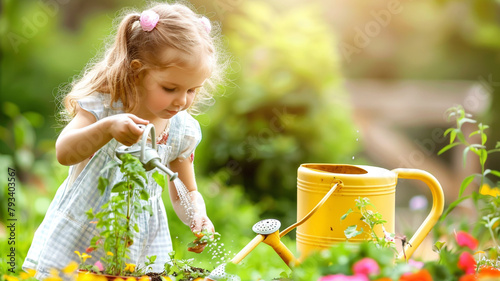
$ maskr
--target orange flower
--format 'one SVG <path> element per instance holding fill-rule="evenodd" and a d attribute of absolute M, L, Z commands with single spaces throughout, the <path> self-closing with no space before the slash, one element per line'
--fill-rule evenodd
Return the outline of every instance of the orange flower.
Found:
<path fill-rule="evenodd" d="M 433 281 L 432 277 L 428 271 L 424 269 L 415 273 L 411 273 L 403 275 L 399 280 L 400 281 Z"/>
<path fill-rule="evenodd" d="M 500 270 L 499 268 L 495 268 L 488 266 L 484 267 L 483 266 L 480 270 L 479 276 L 484 277 L 500 277 Z"/>
<path fill-rule="evenodd" d="M 392 279 L 387 277 L 383 277 L 381 278 L 374 280 L 376 281 L 392 281 Z"/>
<path fill-rule="evenodd" d="M 476 274 L 469 274 L 465 275 L 461 277 L 460 277 L 459 281 L 475 281 L 477 280 L 477 276 L 474 275 Z"/>

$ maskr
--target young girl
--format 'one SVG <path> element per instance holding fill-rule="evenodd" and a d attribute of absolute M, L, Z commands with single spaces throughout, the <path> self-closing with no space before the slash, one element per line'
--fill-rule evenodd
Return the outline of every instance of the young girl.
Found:
<path fill-rule="evenodd" d="M 129 146 L 139 141 L 143 131 L 137 124 L 153 123 L 157 131 L 158 151 L 163 163 L 176 173 L 188 189 L 196 211 L 192 217 L 186 216 L 174 186 L 169 186 L 170 198 L 179 217 L 195 234 L 204 229 L 214 232 L 214 227 L 206 214 L 203 199 L 197 190 L 193 167 L 194 150 L 202 138 L 198 122 L 188 112 L 196 111 L 196 106 L 211 99 L 209 91 L 214 89 L 221 70 L 217 50 L 213 40 L 210 22 L 207 18 L 196 15 L 192 10 L 181 4 L 156 4 L 141 13 L 131 13 L 125 16 L 119 25 L 115 41 L 106 52 L 103 59 L 89 67 L 64 100 L 65 109 L 72 118 L 58 138 L 56 144 L 57 159 L 61 164 L 71 166 L 68 177 L 58 190 L 43 222 L 37 230 L 23 268 L 37 270 L 37 278 L 45 279 L 51 269 L 62 269 L 78 257 L 73 251 L 85 251 L 96 234 L 95 224 L 90 224 L 85 213 L 88 209 L 97 210 L 110 199 L 110 189 L 122 176 L 117 167 L 108 174 L 109 184 L 102 197 L 97 188 L 100 172 L 107 162 L 115 160 L 115 149 L 121 145 Z M 161 272 L 172 249 L 172 245 L 165 211 L 161 196 L 162 190 L 151 177 L 153 171 L 148 171 L 149 203 L 154 211 L 152 216 L 147 212 L 140 214 L 137 223 L 140 228 L 130 247 L 129 262 L 141 267 L 149 256 L 157 255 L 152 271 Z M 92 264 L 105 254 L 96 250 L 86 264 Z M 203 252 L 204 245 L 188 249 L 195 252 Z"/>

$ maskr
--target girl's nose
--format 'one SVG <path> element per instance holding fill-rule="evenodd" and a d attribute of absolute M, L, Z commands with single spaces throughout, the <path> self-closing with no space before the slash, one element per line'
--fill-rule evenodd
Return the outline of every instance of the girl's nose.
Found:
<path fill-rule="evenodd" d="M 182 107 L 186 105 L 187 101 L 187 92 L 182 92 L 180 93 L 179 93 L 173 102 L 174 105 L 177 106 Z"/>

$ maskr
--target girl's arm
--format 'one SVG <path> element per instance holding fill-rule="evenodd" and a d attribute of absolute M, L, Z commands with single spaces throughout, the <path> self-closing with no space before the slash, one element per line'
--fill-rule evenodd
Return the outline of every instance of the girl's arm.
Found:
<path fill-rule="evenodd" d="M 113 138 L 125 145 L 131 145 L 137 142 L 141 136 L 143 130 L 137 127 L 135 123 L 142 124 L 146 124 L 149 122 L 131 114 L 120 114 L 107 117 L 96 122 L 95 116 L 91 113 L 82 109 L 78 106 L 76 115 L 63 130 L 56 141 L 56 156 L 60 164 L 65 165 L 74 165 L 90 157 Z"/>
<path fill-rule="evenodd" d="M 197 186 L 194 173 L 193 163 L 188 159 L 181 160 L 177 159 L 169 163 L 170 169 L 178 174 L 179 179 L 183 182 L 187 189 L 189 199 L 193 205 L 193 216 L 189 217 L 184 206 L 182 206 L 175 184 L 171 181 L 169 183 L 169 193 L 175 212 L 180 219 L 191 228 L 191 230 L 195 235 L 199 234 L 203 229 L 213 233 L 215 232 L 214 226 L 206 214 L 205 204 L 202 196 L 197 190 Z M 202 252 L 205 247 L 205 244 L 201 244 L 197 247 L 191 248 L 189 250 L 197 253 Z"/>

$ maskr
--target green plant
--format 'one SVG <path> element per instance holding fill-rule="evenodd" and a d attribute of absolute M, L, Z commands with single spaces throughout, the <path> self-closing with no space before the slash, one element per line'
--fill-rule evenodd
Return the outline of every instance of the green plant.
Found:
<path fill-rule="evenodd" d="M 109 202 L 105 203 L 95 214 L 91 208 L 87 213 L 89 219 L 96 223 L 96 227 L 101 232 L 91 240 L 90 251 L 101 248 L 106 255 L 101 259 L 104 261 L 104 272 L 113 275 L 122 275 L 127 271 L 132 274 L 135 270 L 135 265 L 126 264 L 129 248 L 133 243 L 134 232 L 139 232 L 139 228 L 137 224 L 133 222 L 133 218 L 137 218 L 138 214 L 146 211 L 152 214 L 151 206 L 147 204 L 141 207 L 140 200 L 149 200 L 149 194 L 146 189 L 147 177 L 142 163 L 135 157 L 125 153 L 121 158 L 122 163 L 111 162 L 102 170 L 104 171 L 119 166 L 121 172 L 124 176 L 122 180 L 113 185 Z M 100 176 L 98 187 L 102 195 L 109 184 L 109 179 Z M 83 264 L 82 267 L 86 269 L 93 269 Z M 136 271 L 136 275 L 141 274 Z"/>
<path fill-rule="evenodd" d="M 192 280 L 196 278 L 203 278 L 207 276 L 210 272 L 204 269 L 193 266 L 194 259 L 175 259 L 175 252 L 169 253 L 172 262 L 165 264 L 165 271 L 164 271 L 167 276 L 171 276 L 177 278 L 174 280 Z"/>
<path fill-rule="evenodd" d="M 481 169 L 481 173 L 477 173 L 467 176 L 462 182 L 459 191 L 458 199 L 451 203 L 446 210 L 441 218 L 441 223 L 445 220 L 449 213 L 462 202 L 467 199 L 472 199 L 478 211 L 478 219 L 473 230 L 478 237 L 482 233 L 487 233 L 491 248 L 485 252 L 485 256 L 481 259 L 481 263 L 498 266 L 499 262 L 498 258 L 500 251 L 499 241 L 497 240 L 500 234 L 500 193 L 498 190 L 498 182 L 495 184 L 491 177 L 500 178 L 500 171 L 492 169 L 486 169 L 485 165 L 489 155 L 493 153 L 500 152 L 500 141 L 497 142 L 494 148 L 488 149 L 487 144 L 488 139 L 486 131 L 490 126 L 479 123 L 474 131 L 467 136 L 464 133 L 463 128 L 464 124 L 477 124 L 470 114 L 466 113 L 462 106 L 451 107 L 447 112 L 449 119 L 454 118 L 456 122 L 455 127 L 450 128 L 445 131 L 444 135 L 449 137 L 449 144 L 439 151 L 438 156 L 454 147 L 461 145 L 465 146 L 462 157 L 464 166 L 465 166 L 469 152 L 473 152 L 478 158 Z M 479 180 L 479 189 L 472 191 L 470 195 L 464 195 L 465 191 L 475 180 Z M 470 138 L 474 136 L 479 136 L 479 143 L 474 143 L 470 142 Z"/>
<path fill-rule="evenodd" d="M 357 199 L 355 199 L 357 211 L 350 209 L 341 217 L 341 221 L 351 214 L 355 213 L 361 216 L 360 220 L 365 223 L 368 228 L 369 229 L 365 230 L 360 226 L 360 230 L 357 230 L 358 225 L 352 225 L 347 228 L 344 232 L 347 239 L 355 237 L 364 233 L 367 233 L 376 244 L 382 247 L 386 247 L 394 249 L 396 251 L 394 240 L 395 238 L 395 234 L 386 232 L 383 226 L 387 221 L 383 219 L 381 214 L 375 211 L 368 209 L 368 205 L 375 209 L 375 206 L 370 202 L 369 198 L 363 197 L 365 198 L 360 197 Z M 375 231 L 375 227 L 379 225 L 383 228 L 384 237 L 379 237 Z"/>
<path fill-rule="evenodd" d="M 473 174 L 465 178 L 460 186 L 458 199 L 451 204 L 449 206 L 441 218 L 443 221 L 451 211 L 459 204 L 463 201 L 472 197 L 477 206 L 477 200 L 480 198 L 475 191 L 471 195 L 465 196 L 463 194 L 467 187 L 476 179 L 480 180 L 479 186 L 482 187 L 485 183 L 488 175 L 493 175 L 500 178 L 500 171 L 489 169 L 485 169 L 485 164 L 490 153 L 500 152 L 500 141 L 497 141 L 494 149 L 487 149 L 486 143 L 488 138 L 485 132 L 490 126 L 479 123 L 476 130 L 471 133 L 467 138 L 463 131 L 463 125 L 467 123 L 473 124 L 478 122 L 476 120 L 472 119 L 470 114 L 466 113 L 463 107 L 459 105 L 460 106 L 453 107 L 447 110 L 448 119 L 455 118 L 456 123 L 456 127 L 448 128 L 443 135 L 449 136 L 449 143 L 437 153 L 440 155 L 454 147 L 460 145 L 464 145 L 465 147 L 463 151 L 463 165 L 466 166 L 468 152 L 472 152 L 478 156 L 481 169 L 481 174 Z M 470 143 L 468 139 L 469 138 L 476 135 L 480 137 L 480 143 Z"/>

